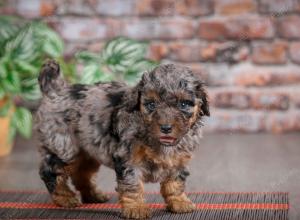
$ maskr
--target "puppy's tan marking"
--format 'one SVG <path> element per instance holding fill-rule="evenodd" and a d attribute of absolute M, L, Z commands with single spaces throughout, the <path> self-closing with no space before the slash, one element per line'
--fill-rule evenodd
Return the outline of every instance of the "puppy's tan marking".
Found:
<path fill-rule="evenodd" d="M 181 167 L 185 166 L 192 157 L 191 154 L 184 154 L 176 155 L 176 154 L 166 157 L 156 152 L 148 146 L 141 145 L 137 145 L 134 149 L 132 158 L 132 162 L 135 164 L 140 165 L 145 161 L 147 160 L 152 162 L 158 166 L 161 167 L 170 169 L 171 168 L 177 167 Z"/>
<path fill-rule="evenodd" d="M 70 184 L 71 179 L 70 177 L 70 173 L 74 171 L 74 166 L 70 165 L 68 165 L 62 169 L 57 171 L 59 174 L 56 178 L 55 187 L 54 191 L 51 194 L 52 199 L 55 204 L 64 207 L 71 208 L 76 207 L 82 204 L 80 195 L 78 191 L 72 188 Z"/>
<path fill-rule="evenodd" d="M 168 180 L 161 183 L 161 193 L 167 205 L 167 209 L 171 211 L 171 212 L 180 213 L 191 212 L 195 210 L 196 208 L 194 204 L 190 201 L 184 192 L 184 186 L 183 182 L 175 180 Z"/>
<path fill-rule="evenodd" d="M 146 218 L 150 217 L 151 213 L 151 211 L 149 207 L 145 204 L 144 199 L 144 191 L 143 184 L 140 180 L 138 189 L 134 191 L 123 191 L 119 193 L 119 203 L 121 204 L 122 210 L 122 216 L 125 218 L 136 218 L 134 219 Z"/>
<path fill-rule="evenodd" d="M 95 182 L 94 183 L 94 178 L 100 166 L 100 163 L 86 154 L 85 152 L 80 152 L 76 160 L 74 167 L 75 171 L 73 171 L 70 175 L 77 190 L 81 192 L 83 202 L 92 203 L 97 203 L 106 202 L 109 198 L 108 196 L 104 194 L 101 190 L 97 188 Z"/>
<path fill-rule="evenodd" d="M 193 108 L 193 114 L 189 121 L 189 125 L 190 127 L 195 124 L 195 123 L 198 119 L 199 117 L 199 113 L 200 109 L 198 104 L 196 104 Z"/>

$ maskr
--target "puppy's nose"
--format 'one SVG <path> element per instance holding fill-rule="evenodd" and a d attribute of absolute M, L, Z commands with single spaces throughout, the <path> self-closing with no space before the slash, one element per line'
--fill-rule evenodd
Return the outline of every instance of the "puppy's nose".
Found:
<path fill-rule="evenodd" d="M 171 133 L 172 129 L 172 126 L 168 124 L 163 124 L 165 125 L 161 125 L 160 129 L 162 133 L 169 134 L 167 133 Z"/>

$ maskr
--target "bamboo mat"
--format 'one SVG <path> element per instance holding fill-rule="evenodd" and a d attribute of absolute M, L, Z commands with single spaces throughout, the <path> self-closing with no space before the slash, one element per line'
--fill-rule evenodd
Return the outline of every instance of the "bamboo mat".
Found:
<path fill-rule="evenodd" d="M 195 212 L 183 214 L 174 214 L 166 211 L 161 195 L 157 193 L 148 193 L 145 195 L 146 201 L 152 209 L 152 219 L 162 220 L 165 219 L 179 219 L 232 220 L 287 220 L 289 207 L 288 194 L 283 192 L 265 193 L 257 193 L 253 192 L 249 193 L 200 192 L 195 192 L 193 193 L 188 193 L 188 197 L 196 204 L 197 208 Z M 111 198 L 108 202 L 100 204 L 85 204 L 80 207 L 73 209 L 67 209 L 58 207 L 52 203 L 47 192 L 31 191 L 0 191 L 0 219 L 120 219 L 120 207 L 117 203 L 117 194 L 111 193 Z"/>

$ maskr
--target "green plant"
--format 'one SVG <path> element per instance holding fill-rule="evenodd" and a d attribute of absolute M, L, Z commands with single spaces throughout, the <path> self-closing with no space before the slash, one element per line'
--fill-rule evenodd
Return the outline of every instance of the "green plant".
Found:
<path fill-rule="evenodd" d="M 153 68 L 158 63 L 145 58 L 147 46 L 147 44 L 123 37 L 119 37 L 112 40 L 108 42 L 100 53 L 92 53 L 85 51 L 80 52 L 76 54 L 77 59 L 84 64 L 83 72 L 79 81 L 80 83 L 91 84 L 101 81 L 122 80 L 130 84 L 134 84 L 140 77 L 143 71 L 148 70 Z"/>
<path fill-rule="evenodd" d="M 43 23 L 37 21 L 27 22 L 14 17 L 0 16 L 0 100 L 4 100 L 4 105 L 0 106 L 0 117 L 7 116 L 11 117 L 10 134 L 11 141 L 18 131 L 24 137 L 31 137 L 32 117 L 30 111 L 24 107 L 17 105 L 19 99 L 26 100 L 36 100 L 40 98 L 40 93 L 37 80 L 39 70 L 42 64 L 47 57 L 55 58 L 60 63 L 62 71 L 69 82 L 91 84 L 101 81 L 122 80 L 130 84 L 136 83 L 143 71 L 153 68 L 157 63 L 145 58 L 147 44 L 124 38 L 117 38 L 108 42 L 100 53 L 92 53 L 85 51 L 81 52 L 76 55 L 76 59 L 66 62 L 62 56 L 64 48 L 63 42 L 59 35 Z M 79 77 L 76 71 L 76 61 L 80 61 L 83 65 L 83 71 Z"/>
<path fill-rule="evenodd" d="M 37 81 L 37 76 L 40 68 L 45 58 L 50 57 L 59 59 L 62 55 L 64 47 L 63 41 L 61 39 L 54 31 L 44 24 L 36 21 L 32 22 L 25 22 L 20 19 L 13 17 L 1 16 L 0 19 L 0 75 L 0 99 L 5 100 L 5 104 L 0 108 L 0 117 L 7 116 L 11 109 L 13 113 L 9 114 L 11 118 L 10 135 L 10 139 L 12 140 L 18 131 L 24 137 L 31 137 L 32 117 L 30 111 L 23 107 L 16 105 L 16 100 L 35 100 L 39 98 L 40 94 Z"/>

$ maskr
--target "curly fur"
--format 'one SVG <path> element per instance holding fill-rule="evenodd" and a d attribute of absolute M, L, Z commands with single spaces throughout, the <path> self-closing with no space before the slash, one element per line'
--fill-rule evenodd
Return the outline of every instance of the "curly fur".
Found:
<path fill-rule="evenodd" d="M 184 193 L 184 183 L 188 175 L 187 164 L 199 142 L 202 116 L 209 116 L 209 109 L 207 95 L 203 87 L 203 83 L 188 68 L 171 64 L 161 65 L 150 72 L 146 72 L 139 83 L 133 88 L 119 82 L 103 83 L 98 83 L 94 85 L 70 85 L 65 82 L 60 74 L 59 65 L 54 61 L 48 61 L 42 68 L 39 78 L 40 87 L 43 94 L 43 98 L 36 115 L 36 127 L 39 135 L 40 147 L 42 158 L 40 174 L 56 204 L 67 207 L 74 207 L 79 205 L 83 202 L 105 202 L 108 198 L 93 184 L 93 176 L 102 164 L 115 170 L 118 185 L 117 189 L 122 207 L 123 216 L 129 218 L 148 218 L 151 212 L 144 202 L 143 193 L 143 182 L 161 182 L 161 191 L 169 210 L 175 212 L 186 212 L 194 210 L 194 206 Z M 170 125 L 170 131 L 162 132 L 162 125 Z M 165 141 L 162 136 L 172 137 Z"/>

